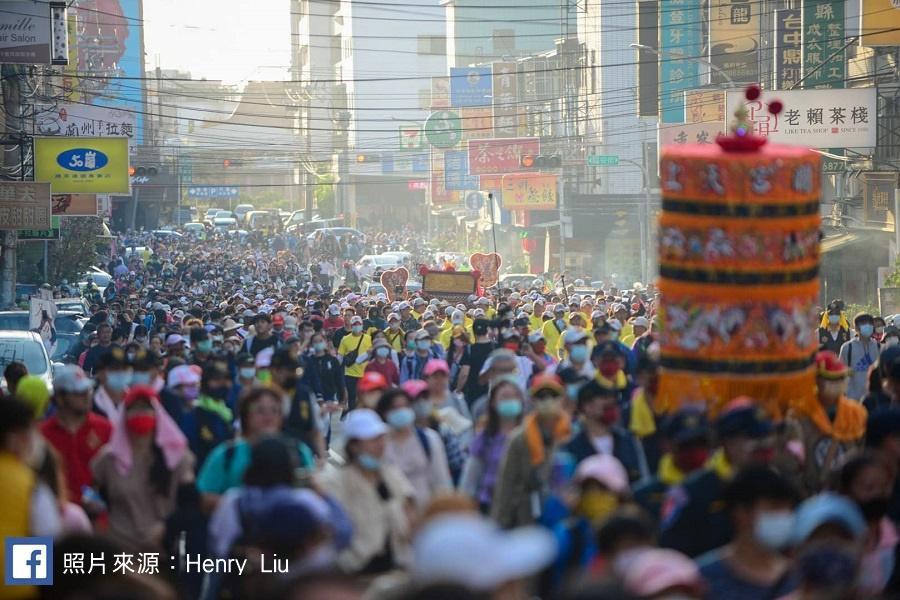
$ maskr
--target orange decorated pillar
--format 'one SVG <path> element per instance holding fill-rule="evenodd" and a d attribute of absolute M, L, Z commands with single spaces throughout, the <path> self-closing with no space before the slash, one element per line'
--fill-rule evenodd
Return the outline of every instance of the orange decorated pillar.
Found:
<path fill-rule="evenodd" d="M 816 349 L 820 227 L 820 156 L 808 149 L 771 144 L 753 134 L 740 112 L 732 133 L 713 144 L 664 147 L 661 159 L 662 212 L 659 220 L 660 310 L 662 320 L 659 401 L 668 411 L 686 403 L 705 403 L 713 415 L 732 398 L 749 395 L 777 417 L 795 402 L 810 400 L 815 396 L 814 356 Z"/>

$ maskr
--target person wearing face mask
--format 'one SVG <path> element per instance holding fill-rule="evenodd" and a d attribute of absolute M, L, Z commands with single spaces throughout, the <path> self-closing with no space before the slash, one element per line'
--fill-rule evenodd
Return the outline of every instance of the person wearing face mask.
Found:
<path fill-rule="evenodd" d="M 285 435 L 304 444 L 313 450 L 319 460 L 324 460 L 326 456 L 323 427 L 322 408 L 312 389 L 303 383 L 300 362 L 288 348 L 282 348 L 272 355 L 269 368 L 272 382 L 284 392 L 285 412 L 286 416 L 282 430 Z"/>
<path fill-rule="evenodd" d="M 820 350 L 829 350 L 835 354 L 839 354 L 843 345 L 850 341 L 850 325 L 843 313 L 844 307 L 843 301 L 839 300 L 833 300 L 828 304 L 828 308 L 822 316 L 822 321 L 819 325 L 818 337 Z"/>
<path fill-rule="evenodd" d="M 376 411 L 388 425 L 390 429 L 383 459 L 386 463 L 395 465 L 406 477 L 414 489 L 417 506 L 421 509 L 425 507 L 433 495 L 452 489 L 453 485 L 449 469 L 445 447 L 440 435 L 433 429 L 416 427 L 416 416 L 410 396 L 404 390 L 395 389 L 385 392 L 379 400 Z"/>
<path fill-rule="evenodd" d="M 563 448 L 578 463 L 590 456 L 599 454 L 615 456 L 625 467 L 630 481 L 634 482 L 648 478 L 650 474 L 643 448 L 633 434 L 622 426 L 617 394 L 615 390 L 601 385 L 596 381 L 592 381 L 581 387 L 578 394 L 577 412 L 580 416 L 580 429 Z"/>
<path fill-rule="evenodd" d="M 54 388 L 53 404 L 57 410 L 40 424 L 40 433 L 56 450 L 60 455 L 65 457 L 64 470 L 67 487 L 67 497 L 75 502 L 82 502 L 83 486 L 93 487 L 93 480 L 89 464 L 100 449 L 110 439 L 112 427 L 109 421 L 91 410 L 91 392 L 94 384 L 86 375 L 81 368 L 75 365 L 67 365 L 55 371 L 53 384 Z"/>
<path fill-rule="evenodd" d="M 724 502 L 733 526 L 734 536 L 728 544 L 697 558 L 698 567 L 708 586 L 705 597 L 710 600 L 724 598 L 739 600 L 752 600 L 760 598 L 780 598 L 794 591 L 794 582 L 790 575 L 791 560 L 783 553 L 791 546 L 794 527 L 794 511 L 799 495 L 790 482 L 769 467 L 749 467 L 739 471 L 724 490 Z"/>
<path fill-rule="evenodd" d="M 458 327 L 465 329 L 465 313 L 458 309 L 452 307 L 448 307 L 448 310 L 452 310 L 449 320 L 450 326 L 439 333 L 440 344 L 448 351 L 451 349 L 452 343 L 454 336 L 453 330 Z"/>
<path fill-rule="evenodd" d="M 191 363 L 197 365 L 203 365 L 209 358 L 213 350 L 213 343 L 207 331 L 204 328 L 198 327 L 190 329 L 189 335 L 191 350 Z"/>
<path fill-rule="evenodd" d="M 184 435 L 161 405 L 155 391 L 148 386 L 134 386 L 124 398 L 125 411 L 114 421 L 110 442 L 100 451 L 91 464 L 95 484 L 109 507 L 109 535 L 122 543 L 159 547 L 165 528 L 165 520 L 175 508 L 176 492 L 179 485 L 192 482 L 194 459 Z"/>
<path fill-rule="evenodd" d="M 521 427 L 512 433 L 502 461 L 494 495 L 491 516 L 502 528 L 510 528 L 533 523 L 540 517 L 544 501 L 548 497 L 551 474 L 552 456 L 571 435 L 571 423 L 563 408 L 564 387 L 557 376 L 536 376 L 529 391 L 535 411 L 526 416 Z"/>
<path fill-rule="evenodd" d="M 367 364 L 365 371 L 366 373 L 375 372 L 383 376 L 385 380 L 393 386 L 399 385 L 400 381 L 400 375 L 399 370 L 392 356 L 392 349 L 387 339 L 383 336 L 378 336 L 373 342 L 372 348 L 370 352 L 370 359 Z"/>
<path fill-rule="evenodd" d="M 231 380 L 225 367 L 219 363 L 209 362 L 203 366 L 200 381 L 200 391 L 198 397 L 189 404 L 184 404 L 180 414 L 172 415 L 189 442 L 189 447 L 201 464 L 214 447 L 233 436 L 233 412 L 226 402 L 231 390 Z"/>
<path fill-rule="evenodd" d="M 407 351 L 404 355 L 400 357 L 400 379 L 401 383 L 411 380 L 422 379 L 422 373 L 428 361 L 436 357 L 433 353 L 433 346 L 431 338 L 427 331 L 421 329 L 414 332 L 410 332 L 407 337 L 407 345 L 411 338 L 415 345 L 415 350 L 411 354 Z"/>
<path fill-rule="evenodd" d="M 709 456 L 709 429 L 705 415 L 696 409 L 685 407 L 667 417 L 661 424 L 661 447 L 665 452 L 659 461 L 655 475 L 648 480 L 637 484 L 634 490 L 635 501 L 649 513 L 655 520 L 659 519 L 663 501 L 667 492 L 672 486 L 679 485 L 691 474 L 703 468 Z"/>
<path fill-rule="evenodd" d="M 852 400 L 861 401 L 867 390 L 868 375 L 869 369 L 878 359 L 880 352 L 880 346 L 872 337 L 874 333 L 874 319 L 870 314 L 860 313 L 855 317 L 854 322 L 857 333 L 857 337 L 843 344 L 840 349 L 839 355 L 842 362 L 849 367 L 849 379 L 846 391 L 846 397 Z"/>
<path fill-rule="evenodd" d="M 484 425 L 475 435 L 471 443 L 468 457 L 464 466 L 459 487 L 461 491 L 474 499 L 478 504 L 483 515 L 490 514 L 494 491 L 507 441 L 513 430 L 521 424 L 524 412 L 525 397 L 514 378 L 500 378 L 492 384 L 488 402 L 488 408 Z"/>
<path fill-rule="evenodd" d="M 564 349 L 563 334 L 567 327 L 565 316 L 566 311 L 565 306 L 561 304 L 556 304 L 553 309 L 554 318 L 543 324 L 541 331 L 546 342 L 547 351 L 561 358 L 562 350 Z"/>
<path fill-rule="evenodd" d="M 385 332 L 386 339 L 393 350 L 399 354 L 404 351 L 405 347 L 406 333 L 402 330 L 400 316 L 396 313 L 390 313 L 387 318 L 387 328 Z"/>
<path fill-rule="evenodd" d="M 613 389 L 618 393 L 620 406 L 626 406 L 633 390 L 633 386 L 624 369 L 626 361 L 618 342 L 609 341 L 601 345 L 596 346 L 591 353 L 591 361 L 596 369 L 594 378 L 602 386 Z"/>
<path fill-rule="evenodd" d="M 878 455 L 870 451 L 855 455 L 845 462 L 838 473 L 836 491 L 853 501 L 859 508 L 866 523 L 867 530 L 864 536 L 863 554 L 860 572 L 861 576 L 860 586 L 867 596 L 877 596 L 883 592 L 897 566 L 895 562 L 897 545 L 900 540 L 896 525 L 887 515 L 890 505 L 892 489 L 896 475 L 892 466 L 884 455 Z"/>
<path fill-rule="evenodd" d="M 894 326 L 886 326 L 881 342 L 882 352 L 886 349 L 892 347 L 900 346 L 900 329 Z"/>
<path fill-rule="evenodd" d="M 456 388 L 462 391 L 469 406 L 473 407 L 477 400 L 487 393 L 487 382 L 480 382 L 480 374 L 489 356 L 497 347 L 491 339 L 489 333 L 488 321 L 484 319 L 476 319 L 471 326 L 474 337 L 474 341 L 468 349 L 468 356 L 461 361 L 459 373 L 456 384 Z"/>
<path fill-rule="evenodd" d="M 867 410 L 857 402 L 848 399 L 844 393 L 847 386 L 849 369 L 833 352 L 821 351 L 816 356 L 816 376 L 817 396 L 815 400 L 795 404 L 789 417 L 799 428 L 804 446 L 805 462 L 803 476 L 805 488 L 811 492 L 819 491 L 824 487 L 831 472 L 846 453 L 862 444 L 866 426 Z"/>
<path fill-rule="evenodd" d="M 597 371 L 590 359 L 590 350 L 588 346 L 588 335 L 584 330 L 567 329 L 560 338 L 565 350 L 565 356 L 559 363 L 556 369 L 556 373 L 570 372 L 589 379 L 594 379 Z"/>
<path fill-rule="evenodd" d="M 552 528 L 559 550 L 548 581 L 543 582 L 546 586 L 541 597 L 550 597 L 559 592 L 559 586 L 588 566 L 597 557 L 596 533 L 599 527 L 621 506 L 631 500 L 627 473 L 619 461 L 610 455 L 594 455 L 578 463 L 573 480 L 575 496 L 569 501 L 569 514 L 555 523 Z"/>
<path fill-rule="evenodd" d="M 120 348 L 116 347 L 103 355 L 96 365 L 98 385 L 95 390 L 93 400 L 94 410 L 108 419 L 114 422 L 119 413 L 123 410 L 122 400 L 131 382 L 132 371 L 127 362 L 125 352 Z"/>
<path fill-rule="evenodd" d="M 359 379 L 363 376 L 368 363 L 356 361 L 358 357 L 369 352 L 372 346 L 371 336 L 363 332 L 363 322 L 361 317 L 355 316 L 350 318 L 350 333 L 341 339 L 337 352 L 344 367 L 344 376 L 347 399 L 347 410 L 353 410 L 357 404 L 357 387 Z"/>
<path fill-rule="evenodd" d="M 409 566 L 411 559 L 409 542 L 416 503 L 416 492 L 399 468 L 385 460 L 388 433 L 390 429 L 373 409 L 359 408 L 348 414 L 343 426 L 346 462 L 343 466 L 323 473 L 318 480 L 322 488 L 336 499 L 349 515 L 353 530 L 350 546 L 338 554 L 338 566 L 346 573 L 374 575 Z"/>
<path fill-rule="evenodd" d="M 310 389 L 318 403 L 321 421 L 321 429 L 325 436 L 326 444 L 330 443 L 331 435 L 331 415 L 340 410 L 340 403 L 343 397 L 343 368 L 340 362 L 328 349 L 325 336 L 321 333 L 314 333 L 310 338 L 309 348 L 307 352 L 302 358 L 302 363 L 304 368 L 301 383 Z"/>
<path fill-rule="evenodd" d="M 739 397 L 726 404 L 718 416 L 715 428 L 720 448 L 715 451 L 703 467 L 685 478 L 683 482 L 670 488 L 663 503 L 660 520 L 660 544 L 695 557 L 727 543 L 732 538 L 731 523 L 724 511 L 723 495 L 725 487 L 737 470 L 749 465 L 768 465 L 774 457 L 774 425 L 765 412 L 751 398 Z"/>

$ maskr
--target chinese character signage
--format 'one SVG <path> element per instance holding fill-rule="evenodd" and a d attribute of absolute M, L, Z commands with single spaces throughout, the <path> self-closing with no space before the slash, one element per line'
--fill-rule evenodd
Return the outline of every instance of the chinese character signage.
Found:
<path fill-rule="evenodd" d="M 864 204 L 865 224 L 872 226 L 885 226 L 893 223 L 890 216 L 894 209 L 894 191 L 897 187 L 897 173 L 884 173 L 870 172 L 864 174 Z"/>
<path fill-rule="evenodd" d="M 492 102 L 492 67 L 451 67 L 450 83 L 451 105 L 455 107 L 490 106 Z"/>
<path fill-rule="evenodd" d="M 725 95 L 724 91 L 718 90 L 692 90 L 685 93 L 685 101 L 686 105 L 685 116 L 685 123 L 701 123 L 718 122 L 723 123 L 726 121 L 725 110 Z"/>
<path fill-rule="evenodd" d="M 48 2 L 0 1 L 0 63 L 34 65 L 51 63 L 51 32 L 50 9 Z"/>
<path fill-rule="evenodd" d="M 861 0 L 861 25 L 862 37 L 859 44 L 867 47 L 876 46 L 895 46 L 900 45 L 900 3 L 896 0 Z"/>
<path fill-rule="evenodd" d="M 443 76 L 431 78 L 431 109 L 443 109 L 450 108 L 450 81 L 449 77 Z"/>
<path fill-rule="evenodd" d="M 731 115 L 742 103 L 748 112 L 748 118 L 754 125 L 756 133 L 776 142 L 819 149 L 830 148 L 870 148 L 876 146 L 876 88 L 859 88 L 858 89 L 802 90 L 764 92 L 758 100 L 750 101 L 745 99 L 742 91 L 728 91 L 726 112 Z M 775 100 L 780 100 L 785 108 L 779 115 L 769 114 L 767 104 Z"/>
<path fill-rule="evenodd" d="M 219 186 L 189 186 L 187 192 L 188 197 L 194 199 L 236 199 L 239 195 L 239 191 L 237 187 Z"/>
<path fill-rule="evenodd" d="M 431 204 L 434 206 L 456 204 L 460 203 L 460 197 L 459 192 L 447 190 L 445 184 L 445 173 L 441 170 L 433 170 L 431 174 L 430 190 Z"/>
<path fill-rule="evenodd" d="M 468 176 L 468 153 L 465 151 L 449 151 L 444 153 L 445 189 L 454 191 L 463 190 L 479 190 L 479 180 L 477 176 Z"/>
<path fill-rule="evenodd" d="M 514 137 L 518 135 L 518 105 L 519 107 L 517 64 L 513 62 L 507 63 L 493 63 L 493 95 L 494 133 L 497 138 Z"/>
<path fill-rule="evenodd" d="M 51 186 L 47 183 L 2 181 L 0 185 L 0 230 L 45 229 L 50 229 L 52 212 L 51 207 Z"/>
<path fill-rule="evenodd" d="M 520 164 L 522 155 L 536 155 L 540 153 L 540 138 L 516 138 L 509 139 L 473 140 L 468 142 L 469 156 L 469 175 L 484 175 L 510 173 L 524 171 Z"/>
<path fill-rule="evenodd" d="M 50 183 L 54 193 L 104 193 L 129 194 L 129 179 L 128 138 L 98 137 L 34 137 L 35 180 Z"/>
<path fill-rule="evenodd" d="M 493 124 L 494 121 L 491 107 L 470 107 L 460 109 L 463 130 L 462 131 L 462 140 L 490 138 L 494 137 Z"/>
<path fill-rule="evenodd" d="M 659 128 L 659 146 L 694 144 L 711 144 L 715 143 L 716 137 L 724 133 L 724 121 L 707 122 L 664 125 Z"/>
<path fill-rule="evenodd" d="M 758 0 L 710 0 L 709 47 L 709 58 L 711 63 L 723 71 L 735 82 L 757 82 L 759 78 L 760 14 L 763 3 Z M 710 83 L 717 84 L 728 83 L 722 73 L 710 69 Z"/>
<path fill-rule="evenodd" d="M 845 72 L 845 52 L 841 50 L 846 43 L 844 22 L 845 16 L 844 1 L 822 0 L 804 0 L 802 7 L 803 29 L 803 74 L 806 78 L 803 82 L 803 88 L 844 88 Z"/>
<path fill-rule="evenodd" d="M 774 84 L 774 89 L 789 89 L 802 78 L 802 34 L 803 30 L 801 12 L 798 8 L 775 11 Z"/>
<path fill-rule="evenodd" d="M 107 107 L 63 103 L 38 110 L 35 115 L 35 134 L 45 136 L 88 137 L 127 137 L 130 145 L 134 146 L 135 124 L 135 113 Z"/>
<path fill-rule="evenodd" d="M 52 216 L 51 223 L 51 227 L 47 229 L 32 229 L 20 230 L 17 235 L 19 241 L 32 241 L 55 240 L 60 240 L 61 220 L 59 216 Z"/>
<path fill-rule="evenodd" d="M 98 215 L 98 200 L 96 194 L 63 194 L 59 195 L 52 195 L 52 214 L 69 217 L 80 216 L 92 216 L 94 217 Z"/>
<path fill-rule="evenodd" d="M 684 90 L 699 87 L 699 65 L 695 58 L 702 56 L 702 27 L 703 19 L 702 10 L 703 0 L 670 0 L 660 4 L 659 49 L 662 55 L 660 59 L 660 100 L 661 122 L 666 123 L 677 123 L 684 121 Z"/>
<path fill-rule="evenodd" d="M 508 210 L 554 210 L 557 206 L 557 176 L 544 174 L 520 173 L 503 176 L 502 182 L 503 188 L 503 209 Z"/>

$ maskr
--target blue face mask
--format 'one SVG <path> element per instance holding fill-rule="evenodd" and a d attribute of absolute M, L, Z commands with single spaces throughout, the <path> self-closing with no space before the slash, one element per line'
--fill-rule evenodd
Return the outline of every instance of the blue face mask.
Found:
<path fill-rule="evenodd" d="M 242 378 L 247 379 L 253 379 L 256 374 L 256 369 L 252 367 L 244 367 L 239 369 L 239 373 Z"/>
<path fill-rule="evenodd" d="M 351 328 L 352 333 L 357 334 L 361 333 L 363 328 L 362 325 L 353 325 Z"/>
<path fill-rule="evenodd" d="M 106 377 L 106 387 L 115 392 L 120 392 L 125 390 L 130 385 L 132 374 L 128 371 L 117 371 L 108 373 Z"/>
<path fill-rule="evenodd" d="M 417 348 L 421 350 L 427 350 L 431 348 L 431 341 L 429 340 L 418 340 L 417 343 Z"/>
<path fill-rule="evenodd" d="M 570 400 L 576 400 L 580 389 L 580 384 L 567 384 L 566 387 L 567 395 Z"/>
<path fill-rule="evenodd" d="M 390 353 L 390 348 L 384 347 L 380 347 L 375 350 L 376 357 L 377 356 L 382 358 L 386 358 Z"/>
<path fill-rule="evenodd" d="M 561 330 L 565 329 L 566 325 L 564 319 L 556 319 L 555 323 L 557 327 Z"/>
<path fill-rule="evenodd" d="M 501 400 L 497 404 L 497 411 L 500 417 L 506 419 L 513 419 L 518 417 L 522 412 L 523 407 L 521 399 L 514 398 Z"/>
<path fill-rule="evenodd" d="M 207 353 L 211 352 L 213 345 L 211 340 L 203 340 L 205 341 L 200 341 L 196 343 L 196 348 L 198 352 Z"/>
<path fill-rule="evenodd" d="M 573 362 L 582 363 L 586 361 L 588 354 L 588 350 L 586 345 L 579 344 L 571 347 L 569 352 L 570 358 Z"/>
<path fill-rule="evenodd" d="M 754 524 L 754 537 L 759 544 L 771 550 L 776 551 L 784 549 L 791 541 L 795 519 L 794 512 L 787 510 L 782 511 L 769 511 L 760 513 L 757 517 Z"/>
<path fill-rule="evenodd" d="M 149 372 L 133 372 L 130 381 L 131 385 L 150 385 L 152 380 Z"/>
<path fill-rule="evenodd" d="M 366 453 L 363 453 L 358 456 L 357 462 L 363 469 L 371 471 L 375 471 L 379 469 L 381 464 L 381 460 L 376 457 Z"/>
<path fill-rule="evenodd" d="M 315 352 L 320 353 L 325 351 L 327 346 L 326 342 L 322 341 L 321 341 L 314 343 L 313 348 Z"/>
<path fill-rule="evenodd" d="M 413 409 L 408 407 L 395 409 L 388 413 L 386 421 L 393 429 L 398 430 L 406 429 L 414 423 L 415 419 L 415 413 Z"/>
<path fill-rule="evenodd" d="M 859 327 L 859 332 L 861 336 L 865 337 L 869 337 L 873 334 L 874 330 L 874 325 L 870 324 L 864 324 Z"/>

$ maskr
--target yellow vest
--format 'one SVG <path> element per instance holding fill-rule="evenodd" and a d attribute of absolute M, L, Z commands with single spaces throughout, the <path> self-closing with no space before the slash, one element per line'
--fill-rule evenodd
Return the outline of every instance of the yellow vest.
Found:
<path fill-rule="evenodd" d="M 546 351 L 553 356 L 560 357 L 563 349 L 561 346 L 562 335 L 557 328 L 554 320 L 550 320 L 543 324 L 541 331 L 546 343 Z"/>
<path fill-rule="evenodd" d="M 385 329 L 385 333 L 387 340 L 393 349 L 398 352 L 403 352 L 405 340 L 405 335 L 402 328 L 397 330 L 396 333 L 389 329 Z"/>
<path fill-rule="evenodd" d="M 530 332 L 542 331 L 544 324 L 543 320 L 540 315 L 533 314 L 529 318 L 529 328 Z"/>
<path fill-rule="evenodd" d="M 30 535 L 30 519 L 31 499 L 35 483 L 35 476 L 32 470 L 22 463 L 18 458 L 7 452 L 0 452 L 0 488 L 4 492 L 0 496 L 0 537 L 25 537 Z M 2 586 L 0 590 L 0 599 L 37 598 L 37 589 L 32 586 Z M 6 565 L 5 544 L 0 549 L 0 564 Z"/>

